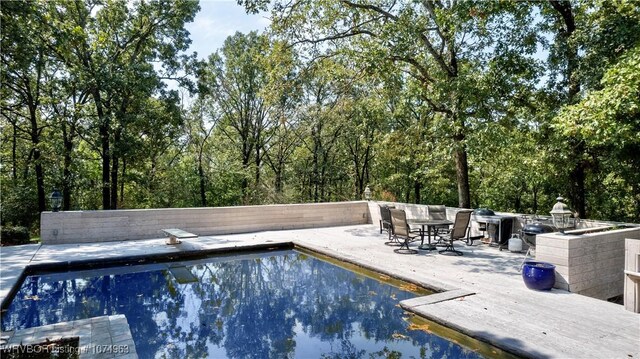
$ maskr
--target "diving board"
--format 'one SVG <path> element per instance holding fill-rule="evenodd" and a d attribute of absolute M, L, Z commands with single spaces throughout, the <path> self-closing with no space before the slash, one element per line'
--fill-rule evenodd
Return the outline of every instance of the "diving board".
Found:
<path fill-rule="evenodd" d="M 161 231 L 168 235 L 169 237 L 166 242 L 166 244 L 171 244 L 169 245 L 177 244 L 181 243 L 180 239 L 194 238 L 198 238 L 198 235 L 179 229 L 175 228 L 170 228 L 168 229 L 162 229 Z"/>

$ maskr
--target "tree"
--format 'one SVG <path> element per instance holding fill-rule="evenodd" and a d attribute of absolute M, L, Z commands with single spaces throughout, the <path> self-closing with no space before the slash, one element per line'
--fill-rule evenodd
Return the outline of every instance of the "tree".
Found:
<path fill-rule="evenodd" d="M 339 150 L 339 140 L 345 125 L 340 119 L 346 116 L 344 96 L 346 86 L 343 84 L 349 80 L 336 74 L 346 75 L 346 71 L 337 63 L 329 59 L 312 64 L 301 75 L 302 79 L 301 89 L 304 105 L 298 108 L 300 121 L 298 133 L 301 145 L 296 154 L 296 170 L 301 200 L 310 200 L 314 202 L 324 202 L 332 199 L 330 185 L 332 181 L 341 176 L 344 169 Z"/>
<path fill-rule="evenodd" d="M 280 116 L 278 124 L 273 130 L 273 138 L 269 147 L 265 154 L 265 158 L 267 163 L 273 172 L 274 178 L 275 201 L 278 202 L 285 200 L 283 193 L 285 180 L 286 170 L 294 151 L 300 142 L 299 138 L 297 124 L 292 119 L 286 120 L 284 116 Z"/>
<path fill-rule="evenodd" d="M 210 107 L 205 110 L 205 104 L 201 101 L 197 100 L 192 106 L 192 113 L 187 124 L 189 127 L 189 143 L 193 146 L 196 153 L 197 169 L 199 180 L 200 206 L 207 207 L 207 188 L 208 176 L 205 167 L 207 156 L 207 150 L 209 146 L 209 141 L 216 124 L 219 120 L 219 113 L 216 107 Z"/>
<path fill-rule="evenodd" d="M 59 71 L 48 79 L 48 95 L 51 100 L 50 105 L 56 128 L 62 134 L 62 152 L 63 162 L 61 186 L 61 190 L 63 195 L 62 210 L 71 210 L 71 201 L 73 193 L 76 189 L 76 177 L 79 175 L 72 170 L 75 158 L 74 153 L 77 146 L 77 141 L 80 135 L 80 130 L 82 114 L 83 109 L 89 100 L 89 93 L 85 90 L 76 88 L 77 80 L 67 76 Z"/>
<path fill-rule="evenodd" d="M 589 90 L 600 88 L 600 80 L 608 64 L 615 64 L 621 55 L 636 45 L 640 39 L 640 7 L 636 2 L 624 1 L 610 2 L 606 1 L 586 2 L 575 2 L 551 0 L 547 3 L 540 3 L 542 15 L 549 18 L 543 29 L 555 33 L 555 40 L 550 48 L 547 71 L 550 79 L 549 84 L 550 90 L 554 93 L 553 102 L 557 110 L 550 113 L 555 116 L 564 106 L 576 105 Z M 570 199 L 581 218 L 587 218 L 589 192 L 597 188 L 589 188 L 587 182 L 591 176 L 598 176 L 599 156 L 597 148 L 590 146 L 590 140 L 576 136 L 564 136 L 557 139 L 568 144 L 564 151 L 571 168 L 567 175 Z"/>
<path fill-rule="evenodd" d="M 117 194 L 123 139 L 132 113 L 136 110 L 135 106 L 164 87 L 151 62 L 160 63 L 166 72 L 165 77 L 175 74 L 180 65 L 178 53 L 187 49 L 189 42 L 188 33 L 184 28 L 185 22 L 192 21 L 200 6 L 196 2 L 181 0 L 181 1 L 138 3 L 132 7 L 123 2 L 110 2 L 104 5 L 97 1 L 83 2 L 45 2 L 46 11 L 41 18 L 47 29 L 38 35 L 50 45 L 49 50 L 67 67 L 68 71 L 82 81 L 81 86 L 88 90 L 95 107 L 98 146 L 102 168 L 102 208 L 107 209 L 117 209 Z"/>
<path fill-rule="evenodd" d="M 260 59 L 267 73 L 266 86 L 261 89 L 260 96 L 265 99 L 269 109 L 269 115 L 273 120 L 268 131 L 269 142 L 265 144 L 264 153 L 266 162 L 273 173 L 274 195 L 276 203 L 287 200 L 284 191 L 287 169 L 291 161 L 290 159 L 296 147 L 300 144 L 299 137 L 299 115 L 298 106 L 302 105 L 300 63 L 293 49 L 282 42 L 271 39 L 267 54 Z"/>
<path fill-rule="evenodd" d="M 44 42 L 38 38 L 38 34 L 42 29 L 37 14 L 36 4 L 32 3 L 9 2 L 2 5 L 2 29 L 1 81 L 3 86 L 2 97 L 2 116 L 11 123 L 14 135 L 12 139 L 13 147 L 13 179 L 17 179 L 16 162 L 16 141 L 19 133 L 28 136 L 31 146 L 29 153 L 29 161 L 34 167 L 36 178 L 37 204 L 39 213 L 46 210 L 43 161 L 42 156 L 42 132 L 47 125 L 42 109 L 45 92 L 45 78 L 50 70 L 50 59 Z"/>
<path fill-rule="evenodd" d="M 597 149 L 600 154 L 600 160 L 610 175 L 598 182 L 600 187 L 609 185 L 611 180 L 618 180 L 623 190 L 614 199 L 608 193 L 602 204 L 607 204 L 603 214 L 609 218 L 620 217 L 637 222 L 640 218 L 640 177 L 637 170 L 640 166 L 638 154 L 640 150 L 640 82 L 640 44 L 624 54 L 619 62 L 609 68 L 603 77 L 600 90 L 591 91 L 577 104 L 565 107 L 553 124 L 563 135 L 580 141 L 590 148 Z M 600 208 L 593 211 L 604 211 Z M 614 201 L 610 206 L 606 203 Z"/>
<path fill-rule="evenodd" d="M 580 80 L 577 72 L 579 63 L 578 42 L 575 35 L 577 28 L 574 10 L 570 1 L 561 1 L 549 0 L 555 19 L 556 40 L 551 53 L 551 57 L 556 57 L 562 72 L 563 90 L 559 97 L 563 99 L 560 103 L 573 104 L 578 100 L 580 89 Z M 573 166 L 569 174 L 570 182 L 570 198 L 581 218 L 586 218 L 585 182 L 587 163 L 584 157 L 585 149 L 583 142 L 570 138 L 570 149 Z"/>
<path fill-rule="evenodd" d="M 491 96 L 491 92 L 477 86 L 485 68 L 492 59 L 491 53 L 516 59 L 535 48 L 535 41 L 529 40 L 533 36 L 527 24 L 531 21 L 528 5 L 520 3 L 458 2 L 424 1 L 420 2 L 400 3 L 393 1 L 379 1 L 363 3 L 346 0 L 277 2 L 272 7 L 273 22 L 272 27 L 289 41 L 318 56 L 318 52 L 358 54 L 360 63 L 367 64 L 389 63 L 396 64 L 395 71 L 406 71 L 423 85 L 421 94 L 430 107 L 443 120 L 438 122 L 451 142 L 455 164 L 460 207 L 469 207 L 471 203 L 469 183 L 468 155 L 466 142 L 470 123 L 482 115 L 481 111 Z M 268 2 L 261 0 L 240 0 L 249 11 L 265 10 Z M 516 31 L 502 31 L 497 28 L 506 26 Z M 509 16 L 498 16 L 507 12 Z"/>
<path fill-rule="evenodd" d="M 226 39 L 220 53 L 211 54 L 199 80 L 201 87 L 201 96 L 216 103 L 222 112 L 222 116 L 219 128 L 240 150 L 241 164 L 244 174 L 241 185 L 244 203 L 250 203 L 249 186 L 250 170 L 253 165 L 253 170 L 255 189 L 259 185 L 261 168 L 264 157 L 264 150 L 268 139 L 267 132 L 274 124 L 274 119 L 269 115 L 270 105 L 261 94 L 266 87 L 268 82 L 267 73 L 262 59 L 267 53 L 269 45 L 268 39 L 264 36 L 258 35 L 255 31 L 246 35 L 238 33 Z"/>

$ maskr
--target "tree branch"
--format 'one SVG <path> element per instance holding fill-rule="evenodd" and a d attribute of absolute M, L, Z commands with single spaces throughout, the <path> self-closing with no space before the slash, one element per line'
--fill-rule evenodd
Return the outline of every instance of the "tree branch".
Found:
<path fill-rule="evenodd" d="M 421 76 L 420 76 L 419 80 L 424 80 L 424 82 L 427 82 L 434 83 L 435 81 L 428 73 L 427 69 L 423 66 L 415 59 L 410 57 L 396 56 L 391 56 L 391 60 L 396 61 L 401 61 L 409 64 L 416 68 L 419 72 Z"/>
<path fill-rule="evenodd" d="M 397 21 L 398 17 L 394 15 L 386 10 L 385 10 L 380 7 L 374 5 L 366 4 L 360 4 L 354 3 L 348 0 L 342 0 L 341 2 L 346 5 L 350 7 L 369 10 L 376 12 L 382 15 L 387 18 L 392 20 Z"/>

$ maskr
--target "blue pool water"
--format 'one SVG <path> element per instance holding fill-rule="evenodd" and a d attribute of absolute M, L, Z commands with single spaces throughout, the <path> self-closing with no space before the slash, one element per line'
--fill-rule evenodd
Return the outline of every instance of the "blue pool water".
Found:
<path fill-rule="evenodd" d="M 367 358 L 390 357 L 415 358 L 478 358 L 480 354 L 423 330 L 412 330 L 406 313 L 397 305 L 401 300 L 412 298 L 415 294 L 296 251 L 278 251 L 274 252 L 226 257 L 215 257 L 189 262 L 155 264 L 28 276 L 2 319 L 2 330 L 20 329 L 105 315 L 125 314 L 140 358 L 288 358 Z"/>

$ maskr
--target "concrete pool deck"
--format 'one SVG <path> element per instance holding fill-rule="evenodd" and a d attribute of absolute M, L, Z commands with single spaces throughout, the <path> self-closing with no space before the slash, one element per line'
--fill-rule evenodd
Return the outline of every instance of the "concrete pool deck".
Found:
<path fill-rule="evenodd" d="M 623 306 L 560 290 L 540 292 L 527 289 L 521 279 L 519 269 L 523 256 L 478 243 L 471 247 L 456 242 L 456 247 L 465 253 L 460 257 L 422 251 L 415 255 L 394 254 L 393 248 L 384 245 L 387 236 L 379 233 L 377 226 L 367 225 L 259 232 L 231 235 L 204 236 L 194 239 L 186 239 L 177 246 L 165 245 L 165 238 L 120 242 L 8 247 L 1 248 L 0 300 L 4 301 L 11 289 L 19 280 L 26 265 L 34 266 L 110 260 L 155 255 L 166 255 L 204 251 L 262 248 L 290 243 L 357 264 L 443 292 L 438 300 L 415 300 L 403 302 L 404 307 L 427 318 L 519 355 L 540 358 L 640 358 L 640 315 L 624 310 Z"/>

